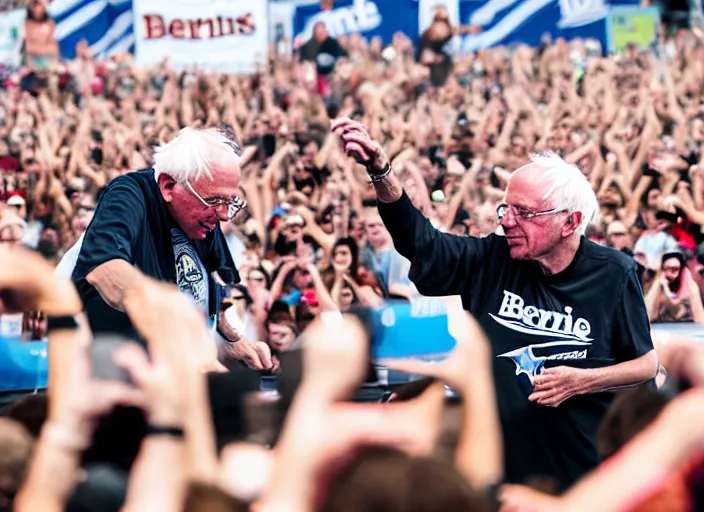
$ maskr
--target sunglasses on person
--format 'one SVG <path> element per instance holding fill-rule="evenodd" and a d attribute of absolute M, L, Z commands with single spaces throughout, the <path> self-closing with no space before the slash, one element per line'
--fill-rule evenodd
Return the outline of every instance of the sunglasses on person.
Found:
<path fill-rule="evenodd" d="M 236 197 L 230 200 L 221 198 L 214 198 L 204 199 L 195 191 L 189 181 L 185 180 L 183 184 L 191 194 L 199 200 L 202 204 L 208 208 L 219 208 L 223 206 L 227 206 L 227 215 L 229 220 L 231 220 L 242 210 L 246 207 L 247 201 L 241 197 Z"/>

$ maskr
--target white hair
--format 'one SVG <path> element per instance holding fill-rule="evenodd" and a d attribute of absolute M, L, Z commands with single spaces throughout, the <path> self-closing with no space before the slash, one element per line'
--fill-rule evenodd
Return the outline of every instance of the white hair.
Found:
<path fill-rule="evenodd" d="M 196 129 L 187 127 L 182 129 L 176 137 L 170 141 L 154 148 L 154 162 L 153 166 L 156 180 L 162 174 L 166 174 L 179 183 L 183 183 L 187 180 L 196 181 L 205 175 L 212 181 L 213 177 L 211 170 L 213 166 L 224 169 L 240 166 L 240 153 L 238 145 L 227 137 L 223 132 L 213 129 Z"/>
<path fill-rule="evenodd" d="M 553 208 L 571 213 L 580 212 L 582 216 L 582 220 L 577 230 L 580 235 L 584 235 L 590 223 L 597 222 L 599 204 L 596 195 L 589 181 L 582 171 L 575 165 L 568 163 L 554 152 L 531 155 L 531 162 L 544 169 L 540 176 L 540 183 L 544 191 L 542 199 L 551 204 Z"/>

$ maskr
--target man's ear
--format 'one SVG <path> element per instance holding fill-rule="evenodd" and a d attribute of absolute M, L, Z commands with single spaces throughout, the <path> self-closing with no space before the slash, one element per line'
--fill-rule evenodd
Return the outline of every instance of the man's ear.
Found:
<path fill-rule="evenodd" d="M 172 177 L 165 174 L 160 174 L 157 180 L 162 196 L 167 203 L 172 202 L 173 198 L 173 190 L 177 183 Z"/>
<path fill-rule="evenodd" d="M 565 224 L 563 228 L 563 237 L 567 238 L 567 237 L 571 236 L 574 232 L 578 230 L 583 220 L 583 216 L 581 212 L 574 212 L 569 215 Z"/>

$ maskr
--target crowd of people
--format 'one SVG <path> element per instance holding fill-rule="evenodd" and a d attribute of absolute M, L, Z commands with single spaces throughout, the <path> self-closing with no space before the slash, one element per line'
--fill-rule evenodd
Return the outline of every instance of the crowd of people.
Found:
<path fill-rule="evenodd" d="M 458 275 L 446 280 L 411 268 L 409 244 L 393 244 L 389 220 L 365 171 L 363 142 L 330 129 L 342 117 L 358 121 L 380 145 L 408 198 L 436 230 L 464 237 L 491 238 L 504 216 L 530 218 L 505 199 L 512 172 L 532 162 L 531 153 L 556 155 L 583 171 L 598 199 L 598 218 L 583 225 L 585 238 L 620 251 L 636 265 L 649 322 L 704 322 L 704 153 L 704 42 L 692 31 L 665 32 L 656 49 L 602 57 L 592 41 L 546 41 L 542 47 L 493 48 L 470 55 L 449 55 L 446 44 L 454 35 L 479 29 L 453 26 L 442 11 L 417 44 L 401 33 L 387 47 L 354 34 L 335 41 L 320 23 L 311 40 L 290 57 L 272 54 L 268 68 L 248 77 L 173 70 L 168 61 L 152 69 L 135 68 L 129 54 L 98 61 L 81 42 L 72 61 L 61 62 L 43 1 L 28 4 L 28 23 L 39 35 L 27 43 L 28 59 L 20 70 L 5 69 L 0 91 L 0 261 L 3 311 L 23 310 L 61 319 L 87 309 L 78 326 L 51 325 L 28 313 L 33 338 L 49 334 L 50 349 L 67 340 L 59 357 L 68 371 L 50 373 L 50 386 L 61 390 L 47 406 L 43 393 L 20 400 L 0 426 L 0 510 L 60 510 L 83 506 L 156 510 L 382 510 L 694 510 L 701 500 L 703 348 L 685 341 L 656 344 L 659 360 L 671 377 L 660 393 L 648 388 L 619 392 L 600 424 L 599 460 L 610 460 L 582 479 L 552 480 L 521 479 L 522 485 L 501 485 L 505 478 L 517 484 L 514 458 L 506 454 L 504 403 L 497 410 L 490 342 L 461 306 L 422 295 L 468 294 Z M 352 318 L 335 316 L 360 306 L 375 307 L 390 301 L 434 301 L 446 308 L 458 347 L 442 364 L 397 366 L 428 378 L 418 388 L 397 390 L 396 403 L 368 405 L 344 402 L 367 377 L 365 332 Z M 305 330 L 304 373 L 272 451 L 259 431 L 222 440 L 217 411 L 207 408 L 212 380 L 202 369 L 237 373 L 246 367 L 278 375 L 287 353 L 298 348 Z M 116 265 L 99 274 L 106 253 L 122 251 L 125 260 L 149 256 L 131 254 L 131 227 L 116 247 L 107 247 L 105 231 L 118 231 L 140 213 L 124 176 L 164 197 L 167 206 L 148 210 L 149 226 L 176 220 L 182 232 L 174 234 L 166 277 L 194 299 L 146 277 L 130 275 L 130 288 L 113 301 L 109 281 L 127 270 Z M 151 425 L 168 425 L 170 430 L 151 432 L 134 447 L 136 460 L 123 472 L 85 462 L 95 428 L 115 406 L 141 408 Z M 92 380 L 87 347 L 90 335 L 129 324 L 141 346 L 125 346 L 115 356 L 126 383 Z M 223 142 L 234 150 L 240 175 L 236 192 L 199 187 L 211 143 Z M 225 296 L 214 312 L 201 272 L 233 267 L 240 275 L 220 275 Z M 184 225 L 174 201 L 228 211 Z M 202 350 L 211 336 L 201 312 L 217 316 L 224 339 L 218 356 Z M 443 383 L 459 392 L 463 403 L 447 405 Z M 187 244 L 220 224 L 213 242 Z M 266 403 L 247 408 L 243 397 L 238 413 L 268 411 Z M 648 355 L 638 341 L 626 351 L 633 357 Z M 217 244 L 228 253 L 213 263 L 209 254 Z M 122 316 L 89 305 L 104 301 Z M 546 398 L 551 408 L 572 397 Z"/>

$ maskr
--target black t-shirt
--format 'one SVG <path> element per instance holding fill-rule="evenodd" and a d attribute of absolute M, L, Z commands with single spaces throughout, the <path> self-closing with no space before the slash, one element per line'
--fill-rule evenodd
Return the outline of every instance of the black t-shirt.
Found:
<path fill-rule="evenodd" d="M 72 277 L 81 298 L 93 332 L 112 332 L 132 336 L 136 334 L 127 315 L 114 309 L 104 301 L 94 286 L 87 282 L 86 276 L 98 266 L 110 260 L 121 259 L 132 264 L 145 274 L 161 281 L 178 283 L 177 266 L 183 266 L 186 256 L 175 259 L 173 233 L 177 227 L 169 214 L 154 176 L 154 171 L 150 169 L 130 173 L 115 179 L 108 185 L 97 206 L 94 217 L 85 234 L 84 239 Z M 182 251 L 194 261 L 188 268 L 197 268 L 201 263 L 207 274 L 207 307 L 209 316 L 217 313 L 222 291 L 212 277 L 213 271 L 217 271 L 238 283 L 239 277 L 220 228 L 216 226 L 203 240 L 190 241 L 189 251 Z"/>
<path fill-rule="evenodd" d="M 494 358 L 493 370 L 503 433 L 506 479 L 511 482 L 522 482 L 533 476 L 550 476 L 564 489 L 599 463 L 596 444 L 597 429 L 612 397 L 608 392 L 575 396 L 554 409 L 529 402 L 530 387 L 529 374 L 535 375 L 544 367 L 567 365 L 583 368 L 607 366 L 640 357 L 653 349 L 646 310 L 634 260 L 615 250 L 597 245 L 583 238 L 577 254 L 570 266 L 558 275 L 545 276 L 536 262 L 511 260 L 506 238 L 494 235 L 484 238 L 460 237 L 438 232 L 413 206 L 405 194 L 394 204 L 379 204 L 379 210 L 399 252 L 411 261 L 410 278 L 422 294 L 432 296 L 461 295 L 464 307 L 476 317 L 491 341 Z"/>

